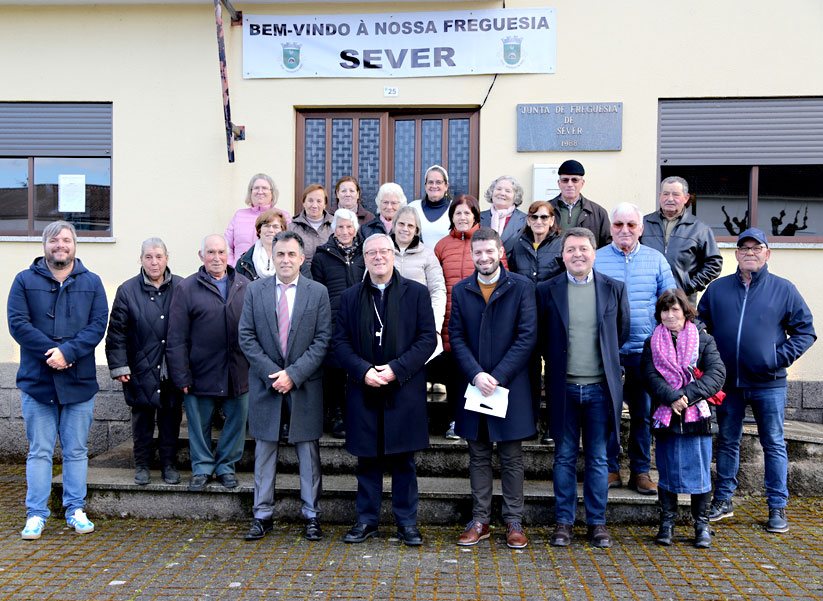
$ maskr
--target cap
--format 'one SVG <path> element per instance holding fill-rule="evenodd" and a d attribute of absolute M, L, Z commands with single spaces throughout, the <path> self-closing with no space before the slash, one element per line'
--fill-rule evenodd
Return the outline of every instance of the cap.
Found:
<path fill-rule="evenodd" d="M 584 168 L 581 163 L 575 160 L 567 160 L 561 164 L 558 170 L 558 175 L 577 175 L 581 176 L 585 175 Z"/>
<path fill-rule="evenodd" d="M 750 238 L 768 247 L 768 243 L 766 234 L 761 230 L 757 228 L 752 227 L 742 232 L 739 236 L 737 242 L 737 244 L 739 247 L 743 240 Z"/>

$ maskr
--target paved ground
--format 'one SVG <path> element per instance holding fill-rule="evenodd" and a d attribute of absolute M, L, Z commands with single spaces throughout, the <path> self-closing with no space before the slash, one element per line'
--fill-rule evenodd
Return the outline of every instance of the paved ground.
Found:
<path fill-rule="evenodd" d="M 315 544 L 302 540 L 300 524 L 278 524 L 268 538 L 253 544 L 241 540 L 248 525 L 182 521 L 98 520 L 96 533 L 81 536 L 66 528 L 64 520 L 52 517 L 40 541 L 22 541 L 18 535 L 24 521 L 25 476 L 22 466 L 0 466 L 0 599 L 111 600 L 368 599 L 466 600 L 615 599 L 796 599 L 823 599 L 823 499 L 793 499 L 789 513 L 792 529 L 788 535 L 770 535 L 763 530 L 763 499 L 745 500 L 735 506 L 736 517 L 719 523 L 713 547 L 707 551 L 694 550 L 687 537 L 692 528 L 680 525 L 676 545 L 664 549 L 651 542 L 653 524 L 614 527 L 615 545 L 608 551 L 594 550 L 577 539 L 569 549 L 559 550 L 548 546 L 549 529 L 529 527 L 530 545 L 523 551 L 508 550 L 499 527 L 492 538 L 473 548 L 461 549 L 453 544 L 462 527 L 422 528 L 427 543 L 421 548 L 405 548 L 389 537 L 392 530 L 387 524 L 380 537 L 357 546 L 340 543 L 345 526 L 327 526 L 325 539 Z"/>

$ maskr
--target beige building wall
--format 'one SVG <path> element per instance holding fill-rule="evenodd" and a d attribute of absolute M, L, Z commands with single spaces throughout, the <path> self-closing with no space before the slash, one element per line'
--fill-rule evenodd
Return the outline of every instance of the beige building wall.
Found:
<path fill-rule="evenodd" d="M 4 56 L 0 101 L 111 101 L 114 108 L 113 192 L 113 241 L 80 243 L 77 255 L 104 280 L 110 303 L 118 284 L 137 272 L 140 241 L 149 236 L 160 236 L 168 243 L 173 271 L 187 276 L 199 266 L 197 251 L 203 234 L 222 232 L 235 210 L 242 207 L 247 179 L 258 170 L 272 174 L 281 190 L 279 206 L 293 211 L 295 158 L 295 107 L 447 106 L 476 107 L 484 100 L 492 75 L 406 79 L 356 79 L 242 80 L 242 28 L 229 26 L 228 14 L 224 14 L 233 121 L 246 127 L 247 140 L 236 143 L 236 163 L 227 163 L 213 9 L 209 1 L 198 5 L 141 5 L 19 6 L 0 0 L 0 56 Z M 509 0 L 507 7 L 552 6 L 557 9 L 557 73 L 552 75 L 500 75 L 480 115 L 480 190 L 503 171 L 516 176 L 531 194 L 532 165 L 578 158 L 587 169 L 585 194 L 608 208 L 627 200 L 650 212 L 656 203 L 657 112 L 659 98 L 823 96 L 823 35 L 823 4 L 817 0 L 789 0 L 780 6 L 765 0 L 744 3 L 712 0 L 669 3 L 639 0 L 628 4 L 604 0 L 536 2 Z M 516 103 L 624 102 L 623 149 L 615 152 L 523 153 L 516 152 Z M 770 269 L 794 281 L 816 315 L 823 315 L 823 282 L 812 275 L 822 259 L 820 249 L 774 249 Z M 326 4 L 235 4 L 248 14 L 324 14 L 398 11 L 398 3 Z M 0 285 L 6 291 L 15 274 L 43 252 L 39 242 L 0 241 L 4 260 L 0 268 Z M 823 381 L 823 345 L 817 345 L 792 368 L 792 378 Z M 500 8 L 498 2 L 462 2 L 451 4 L 403 3 L 403 11 Z M 0 333 L 0 361 L 18 361 L 18 348 L 4 327 Z M 399 86 L 399 98 L 389 101 L 382 96 L 384 84 Z M 724 274 L 733 271 L 734 256 L 726 250 Z M 101 344 L 97 361 L 105 362 Z M 0 300 L 5 314 L 6 294 Z"/>

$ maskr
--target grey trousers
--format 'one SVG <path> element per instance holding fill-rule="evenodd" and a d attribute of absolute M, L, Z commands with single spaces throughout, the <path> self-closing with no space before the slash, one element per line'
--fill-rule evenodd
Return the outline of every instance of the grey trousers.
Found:
<path fill-rule="evenodd" d="M 473 519 L 484 524 L 490 524 L 493 487 L 492 456 L 494 444 L 497 444 L 497 451 L 501 466 L 502 504 L 502 517 L 505 523 L 522 521 L 524 510 L 524 496 L 523 492 L 524 472 L 521 441 L 485 442 L 468 440 L 470 459 L 469 467 L 473 504 Z"/>
<path fill-rule="evenodd" d="M 278 441 L 267 441 L 257 439 L 255 447 L 254 482 L 254 495 L 253 516 L 257 519 L 272 519 L 274 511 L 276 470 L 279 445 Z M 319 499 L 322 491 L 322 479 L 318 440 L 295 443 L 299 466 L 300 494 L 302 503 L 301 512 L 305 519 L 320 517 Z"/>

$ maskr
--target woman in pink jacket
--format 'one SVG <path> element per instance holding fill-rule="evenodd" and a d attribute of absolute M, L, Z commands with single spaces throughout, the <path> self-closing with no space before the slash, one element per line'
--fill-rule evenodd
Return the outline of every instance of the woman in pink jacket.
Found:
<path fill-rule="evenodd" d="M 261 213 L 276 206 L 279 192 L 273 180 L 268 174 L 258 173 L 253 176 L 249 183 L 245 203 L 249 207 L 236 211 L 225 231 L 224 237 L 226 241 L 229 254 L 228 261 L 231 266 L 257 241 L 255 221 Z M 287 224 L 291 222 L 291 216 L 288 212 L 278 208 L 285 216 Z"/>

